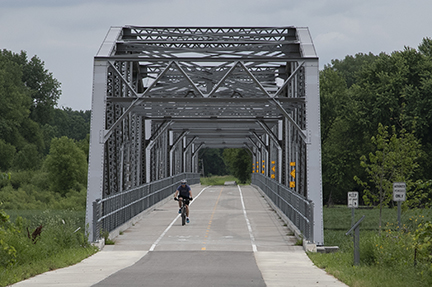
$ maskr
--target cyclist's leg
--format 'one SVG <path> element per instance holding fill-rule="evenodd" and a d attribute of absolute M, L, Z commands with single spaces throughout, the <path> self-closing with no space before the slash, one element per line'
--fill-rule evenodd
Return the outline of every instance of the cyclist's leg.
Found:
<path fill-rule="evenodd" d="M 190 201 L 188 199 L 185 203 L 186 209 L 186 216 L 189 217 L 189 205 Z"/>
<path fill-rule="evenodd" d="M 182 198 L 180 197 L 178 197 L 179 210 L 178 213 L 181 213 L 182 203 Z"/>
<path fill-rule="evenodd" d="M 189 217 L 189 204 L 188 203 L 190 202 L 187 202 L 186 206 L 185 204 L 186 208 L 186 222 L 189 223 L 190 222 Z"/>

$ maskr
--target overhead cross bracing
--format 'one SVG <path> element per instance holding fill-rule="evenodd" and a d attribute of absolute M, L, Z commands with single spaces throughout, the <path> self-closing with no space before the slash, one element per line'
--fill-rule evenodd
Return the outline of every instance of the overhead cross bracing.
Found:
<path fill-rule="evenodd" d="M 92 126 L 93 142 L 90 152 L 94 158 L 97 153 L 97 159 L 90 159 L 89 179 L 95 177 L 93 188 L 99 188 L 98 196 L 102 198 L 142 184 L 184 172 L 199 172 L 197 152 L 203 147 L 218 148 L 246 148 L 253 154 L 254 170 L 287 185 L 293 182 L 291 163 L 296 162 L 295 191 L 308 198 L 309 183 L 308 167 L 320 171 L 320 156 L 316 159 L 317 163 L 307 157 L 307 150 L 313 150 L 316 155 L 320 154 L 318 71 L 318 60 L 307 28 L 291 27 L 151 27 L 126 26 L 111 28 L 95 58 Z M 321 194 L 320 176 L 319 183 L 314 184 Z M 95 171 L 90 170 L 93 163 Z"/>

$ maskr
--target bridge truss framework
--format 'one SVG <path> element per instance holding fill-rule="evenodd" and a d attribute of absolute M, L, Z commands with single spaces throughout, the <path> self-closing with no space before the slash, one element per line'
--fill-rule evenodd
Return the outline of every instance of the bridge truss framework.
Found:
<path fill-rule="evenodd" d="M 323 243 L 320 116 L 318 59 L 308 29 L 299 27 L 149 27 L 126 26 L 111 28 L 94 59 L 94 73 L 86 222 L 92 227 L 93 201 L 103 199 L 145 184 L 182 173 L 198 173 L 198 151 L 202 148 L 245 148 L 249 150 L 253 160 L 253 172 L 269 177 L 309 200 L 313 203 L 313 241 L 319 245 Z"/>

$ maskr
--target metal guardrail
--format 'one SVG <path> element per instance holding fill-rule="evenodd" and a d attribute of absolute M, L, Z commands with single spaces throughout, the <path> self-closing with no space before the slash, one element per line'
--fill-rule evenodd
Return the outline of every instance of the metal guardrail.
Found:
<path fill-rule="evenodd" d="M 128 221 L 137 215 L 160 201 L 173 194 L 178 186 L 181 180 L 186 178 L 189 184 L 196 184 L 200 182 L 200 175 L 197 173 L 183 173 L 174 176 L 149 183 L 114 195 L 103 199 L 99 199 L 93 202 L 93 242 L 97 241 L 101 236 L 102 231 L 110 232 Z"/>
<path fill-rule="evenodd" d="M 252 173 L 252 183 L 260 188 L 270 199 L 288 218 L 301 232 L 306 240 L 313 240 L 313 202 L 307 199 L 301 195 L 294 192 L 288 187 L 281 184 L 270 178 L 257 173 Z"/>

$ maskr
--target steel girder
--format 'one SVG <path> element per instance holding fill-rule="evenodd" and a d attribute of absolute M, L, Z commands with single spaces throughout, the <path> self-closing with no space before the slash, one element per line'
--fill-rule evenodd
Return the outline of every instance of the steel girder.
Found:
<path fill-rule="evenodd" d="M 254 166 L 252 170 L 273 178 L 314 202 L 314 242 L 323 243 L 321 170 L 319 113 L 318 60 L 307 28 L 291 27 L 149 27 L 126 26 L 111 28 L 94 60 L 94 73 L 87 209 L 87 223 L 91 224 L 90 218 L 93 201 L 139 185 L 183 172 L 198 172 L 197 151 L 203 147 L 216 148 L 247 148 L 252 154 Z"/>

